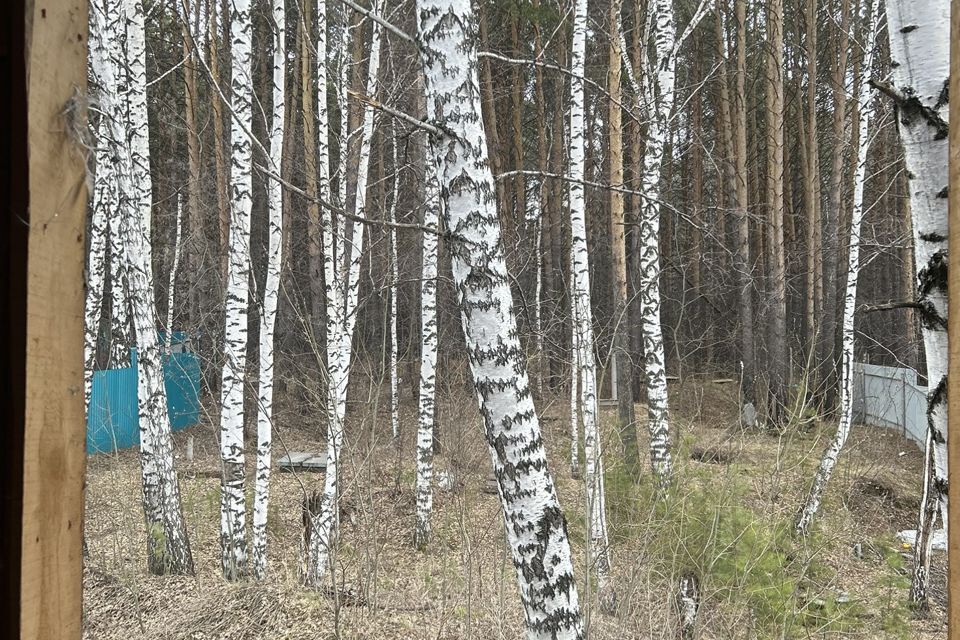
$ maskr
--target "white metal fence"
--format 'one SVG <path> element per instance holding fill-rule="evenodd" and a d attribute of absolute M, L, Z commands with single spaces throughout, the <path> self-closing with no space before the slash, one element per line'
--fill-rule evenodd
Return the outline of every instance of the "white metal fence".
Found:
<path fill-rule="evenodd" d="M 854 394 L 853 404 L 854 420 L 861 423 L 894 429 L 923 448 L 927 431 L 926 400 L 927 388 L 918 384 L 916 371 L 912 369 L 854 363 Z"/>

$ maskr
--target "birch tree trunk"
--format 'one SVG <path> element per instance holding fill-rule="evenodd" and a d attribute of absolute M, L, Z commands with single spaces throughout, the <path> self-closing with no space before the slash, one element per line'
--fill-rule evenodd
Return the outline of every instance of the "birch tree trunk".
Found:
<path fill-rule="evenodd" d="M 127 274 L 127 251 L 124 245 L 124 238 L 122 228 L 124 219 L 131 214 L 126 192 L 129 188 L 129 177 L 116 176 L 118 183 L 125 181 L 123 185 L 118 184 L 116 197 L 118 203 L 116 213 L 108 219 L 110 254 L 110 279 L 111 315 L 109 368 L 130 367 L 130 348 L 132 344 L 132 335 L 130 319 Z M 113 116 L 119 124 L 126 120 L 122 112 Z M 115 156 L 110 162 L 117 163 Z"/>
<path fill-rule="evenodd" d="M 359 280 L 363 251 L 364 229 L 361 223 L 354 221 L 348 243 L 345 224 L 339 225 L 339 252 L 334 260 L 334 231 L 331 211 L 323 211 L 324 266 L 327 290 L 327 396 L 328 452 L 323 494 L 319 512 L 312 517 L 312 530 L 307 555 L 307 567 L 303 582 L 312 586 L 318 586 L 326 574 L 337 539 L 339 526 L 338 517 L 339 496 L 338 469 L 342 445 L 348 386 L 352 354 L 352 344 L 359 290 Z M 366 218 L 366 194 L 374 120 L 373 107 L 364 106 L 358 170 L 355 186 L 356 215 Z M 374 21 L 365 93 L 371 98 L 375 95 L 379 76 L 381 25 Z M 382 0 L 374 6 L 374 13 L 380 15 L 383 5 Z"/>
<path fill-rule="evenodd" d="M 173 323 L 175 303 L 175 296 L 176 280 L 180 257 L 181 240 L 183 213 L 182 197 L 178 194 L 175 226 L 174 241 L 171 253 L 167 300 L 167 314 L 165 327 L 166 333 L 165 347 L 168 354 L 171 352 L 173 340 Z"/>
<path fill-rule="evenodd" d="M 221 491 L 221 561 L 224 577 L 229 580 L 239 579 L 246 572 L 246 519 L 244 461 L 244 394 L 246 362 L 250 251 L 250 223 L 252 204 L 252 144 L 248 132 L 252 131 L 252 25 L 249 0 L 234 0 L 229 18 L 232 47 L 231 124 L 231 189 L 228 272 L 225 309 L 224 362 L 222 373 L 220 431 L 220 451 L 223 476 Z"/>
<path fill-rule="evenodd" d="M 265 578 L 267 566 L 267 532 L 271 463 L 273 411 L 274 351 L 274 333 L 276 322 L 282 266 L 283 234 L 283 202 L 281 185 L 274 177 L 267 181 L 268 227 L 267 269 L 264 287 L 259 337 L 259 397 L 257 417 L 257 460 L 252 530 L 252 567 L 254 577 L 259 580 Z M 285 0 L 272 0 L 273 22 L 273 102 L 271 127 L 269 136 L 271 165 L 275 172 L 281 166 L 284 143 L 286 38 Z"/>
<path fill-rule="evenodd" d="M 639 256 L 641 313 L 646 380 L 651 463 L 659 486 L 664 489 L 671 481 L 672 467 L 664 345 L 660 313 L 661 299 L 659 287 L 660 281 L 660 179 L 666 139 L 675 97 L 675 30 L 672 0 L 657 0 L 652 6 L 656 19 L 655 54 L 648 67 L 650 71 L 650 85 L 647 89 L 648 101 L 653 101 L 642 168 L 641 189 L 644 195 L 641 207 L 639 230 L 640 252 Z"/>
<path fill-rule="evenodd" d="M 450 230 L 453 278 L 457 289 L 468 353 L 502 504 L 507 542 L 512 551 L 527 627 L 527 637 L 532 640 L 583 638 L 582 623 L 565 521 L 548 468 L 537 414 L 533 404 L 523 352 L 518 336 L 496 207 L 494 182 L 489 163 L 480 109 L 476 51 L 471 36 L 474 18 L 469 0 L 417 0 L 419 41 L 423 58 L 428 100 L 436 108 L 436 117 L 449 132 L 437 142 L 434 155 L 440 169 L 440 184 L 446 196 L 445 227 Z"/>
<path fill-rule="evenodd" d="M 416 523 L 414 535 L 414 545 L 419 549 L 425 549 L 429 543 L 431 532 L 433 452 L 438 334 L 436 296 L 438 269 L 438 232 L 441 206 L 437 167 L 435 163 L 436 152 L 426 143 L 425 157 L 427 161 L 425 168 L 426 196 L 424 204 L 421 288 L 421 363 L 420 370 L 417 448 L 416 493 Z"/>
<path fill-rule="evenodd" d="M 872 89 L 866 79 L 872 71 L 876 47 L 876 29 L 880 5 L 879 0 L 872 0 L 868 22 L 864 31 L 867 35 L 864 52 L 865 57 L 858 96 L 858 135 L 857 164 L 855 173 L 849 245 L 847 278 L 842 319 L 840 413 L 838 428 L 834 438 L 822 457 L 806 501 L 797 518 L 795 526 L 797 532 L 806 536 L 813 519 L 819 510 L 823 496 L 839 456 L 845 444 L 852 424 L 853 414 L 854 318 L 856 307 L 859 272 L 860 234 L 864 211 L 863 206 L 867 155 L 869 144 L 869 104 L 872 97 Z"/>
<path fill-rule="evenodd" d="M 96 94 L 101 114 L 97 131 L 95 155 L 96 165 L 90 202 L 91 217 L 86 277 L 86 290 L 84 308 L 84 392 L 85 404 L 88 414 L 92 391 L 93 373 L 97 363 L 98 340 L 106 285 L 107 251 L 109 232 L 108 221 L 112 215 L 119 218 L 119 195 L 110 137 L 115 99 L 111 92 L 116 87 L 116 73 L 108 49 L 111 35 L 107 30 L 107 16 L 102 6 L 95 2 L 91 2 L 89 12 L 89 61 L 90 83 Z"/>
<path fill-rule="evenodd" d="M 397 302 L 399 275 L 399 264 L 396 226 L 391 226 L 390 231 L 390 351 L 391 419 L 392 434 L 395 439 L 399 436 L 399 405 L 400 401 L 398 381 L 398 306 Z M 399 176 L 396 129 L 392 128 L 392 140 L 391 144 L 392 160 L 392 165 L 394 173 L 389 218 L 391 224 L 396 223 L 396 214 L 399 191 Z"/>
<path fill-rule="evenodd" d="M 570 202 L 571 254 L 570 260 L 572 289 L 571 306 L 578 366 L 573 370 L 580 383 L 580 409 L 583 421 L 587 516 L 590 535 L 590 555 L 596 568 L 598 589 L 605 594 L 609 587 L 609 568 L 608 545 L 604 507 L 604 493 L 600 439 L 598 431 L 596 384 L 596 369 L 590 288 L 590 273 L 585 214 L 585 147 L 584 88 L 587 18 L 587 0 L 576 0 L 573 19 L 573 38 L 571 52 L 571 66 L 569 194 Z"/>
<path fill-rule="evenodd" d="M 113 258 L 115 262 L 124 261 L 120 270 L 126 274 L 132 319 L 137 341 L 138 413 L 143 502 L 146 519 L 148 569 L 155 574 L 175 573 L 193 574 L 193 562 L 180 505 L 179 489 L 174 468 L 173 448 L 164 384 L 154 296 L 149 230 L 152 187 L 149 169 L 149 141 L 147 128 L 144 18 L 142 5 L 134 0 L 105 4 L 105 35 L 117 75 L 116 86 L 127 89 L 110 103 L 114 108 L 105 122 L 118 186 L 119 232 L 117 242 L 122 248 Z"/>
<path fill-rule="evenodd" d="M 948 188 L 948 104 L 950 8 L 948 0 L 887 0 L 886 4 L 894 86 L 885 90 L 898 104 L 907 171 L 912 177 L 909 183 L 917 274 L 919 312 L 923 329 L 929 391 L 927 412 L 933 452 L 933 470 L 932 491 L 943 519 L 947 523 L 947 416 L 946 393 L 947 351 L 947 258 Z M 911 599 L 918 607 L 926 604 L 926 574 L 930 536 L 923 530 L 932 526 L 932 518 L 924 518 L 921 512 L 914 558 L 915 563 Z"/>

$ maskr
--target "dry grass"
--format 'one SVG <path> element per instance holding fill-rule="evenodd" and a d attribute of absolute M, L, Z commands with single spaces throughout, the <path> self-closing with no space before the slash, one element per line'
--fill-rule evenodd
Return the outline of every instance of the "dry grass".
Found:
<path fill-rule="evenodd" d="M 453 471 L 460 481 L 452 490 L 435 493 L 434 540 L 427 554 L 412 550 L 414 415 L 404 413 L 400 446 L 389 441 L 389 419 L 376 401 L 353 404 L 346 455 L 341 542 L 333 585 L 324 594 L 305 590 L 297 584 L 301 497 L 322 484 L 322 475 L 273 473 L 269 531 L 269 578 L 262 583 L 226 584 L 219 575 L 219 469 L 215 429 L 208 424 L 192 428 L 197 456 L 191 464 L 178 457 L 181 491 L 197 569 L 196 577 L 150 577 L 145 571 L 142 514 L 139 508 L 139 464 L 135 450 L 90 458 L 88 470 L 86 535 L 90 553 L 84 578 L 85 639 L 170 638 L 522 638 L 523 623 L 511 563 L 504 544 L 498 498 L 481 491 L 490 467 L 472 397 L 440 405 L 438 467 Z M 855 428 L 829 491 L 817 536 L 795 553 L 819 569 L 803 580 L 811 594 L 847 593 L 858 605 L 855 629 L 841 632 L 808 624 L 805 637 L 944 638 L 943 558 L 936 559 L 933 611 L 929 617 L 892 626 L 884 610 L 905 600 L 906 591 L 887 585 L 900 569 L 891 566 L 892 533 L 912 525 L 918 502 L 921 456 L 916 447 L 889 431 Z M 674 388 L 675 420 L 679 448 L 677 477 L 696 491 L 736 486 L 742 506 L 773 524 L 789 522 L 807 487 L 816 459 L 831 434 L 829 426 L 779 437 L 740 432 L 735 426 L 736 405 L 733 385 L 687 384 Z M 616 617 L 595 613 L 591 594 L 591 638 L 673 638 L 673 586 L 683 561 L 664 561 L 664 553 L 682 559 L 683 535 L 672 549 L 664 546 L 663 527 L 677 515 L 656 510 L 648 485 L 621 487 L 610 474 L 610 519 L 614 533 L 613 562 L 621 612 Z M 578 579 L 585 580 L 583 485 L 569 478 L 565 402 L 540 407 L 558 490 L 569 519 Z M 700 638 L 781 637 L 775 629 L 760 627 L 747 602 L 705 581 Z M 279 428 L 274 452 L 322 449 L 314 427 Z M 614 468 L 619 446 L 615 437 L 606 443 L 609 466 Z M 175 436 L 178 455 L 185 451 L 186 432 Z M 850 551 L 859 542 L 865 551 L 860 559 Z"/>

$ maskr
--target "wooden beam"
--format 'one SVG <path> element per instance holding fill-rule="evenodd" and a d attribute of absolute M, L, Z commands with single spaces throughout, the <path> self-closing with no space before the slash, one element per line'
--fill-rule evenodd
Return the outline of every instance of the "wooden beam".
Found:
<path fill-rule="evenodd" d="M 87 199 L 84 148 L 79 142 L 86 119 L 83 97 L 86 91 L 87 0 L 25 0 L 26 34 L 29 200 L 26 317 L 26 351 L 23 450 L 20 604 L 20 639 L 80 639 L 81 630 L 82 574 L 81 542 L 85 459 L 85 432 L 82 367 L 84 242 Z"/>
<path fill-rule="evenodd" d="M 952 0 L 951 27 L 950 119 L 949 184 L 949 252 L 954 259 L 948 273 L 948 290 L 949 306 L 954 312 L 948 316 L 949 356 L 948 373 L 948 480 L 949 484 L 948 543 L 948 635 L 951 640 L 960 640 L 960 312 L 960 267 L 956 259 L 960 254 L 960 0 Z"/>

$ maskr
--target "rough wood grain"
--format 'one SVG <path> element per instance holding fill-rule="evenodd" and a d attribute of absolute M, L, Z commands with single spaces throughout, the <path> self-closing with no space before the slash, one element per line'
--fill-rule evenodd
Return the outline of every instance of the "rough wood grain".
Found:
<path fill-rule="evenodd" d="M 30 220 L 27 286 L 27 346 L 21 580 L 21 638 L 52 640 L 81 637 L 81 546 L 83 487 L 85 459 L 82 363 L 83 272 L 86 201 L 84 158 L 74 140 L 75 126 L 86 118 L 75 97 L 86 92 L 87 0 L 28 0 L 26 4 L 27 26 L 29 183 Z"/>

